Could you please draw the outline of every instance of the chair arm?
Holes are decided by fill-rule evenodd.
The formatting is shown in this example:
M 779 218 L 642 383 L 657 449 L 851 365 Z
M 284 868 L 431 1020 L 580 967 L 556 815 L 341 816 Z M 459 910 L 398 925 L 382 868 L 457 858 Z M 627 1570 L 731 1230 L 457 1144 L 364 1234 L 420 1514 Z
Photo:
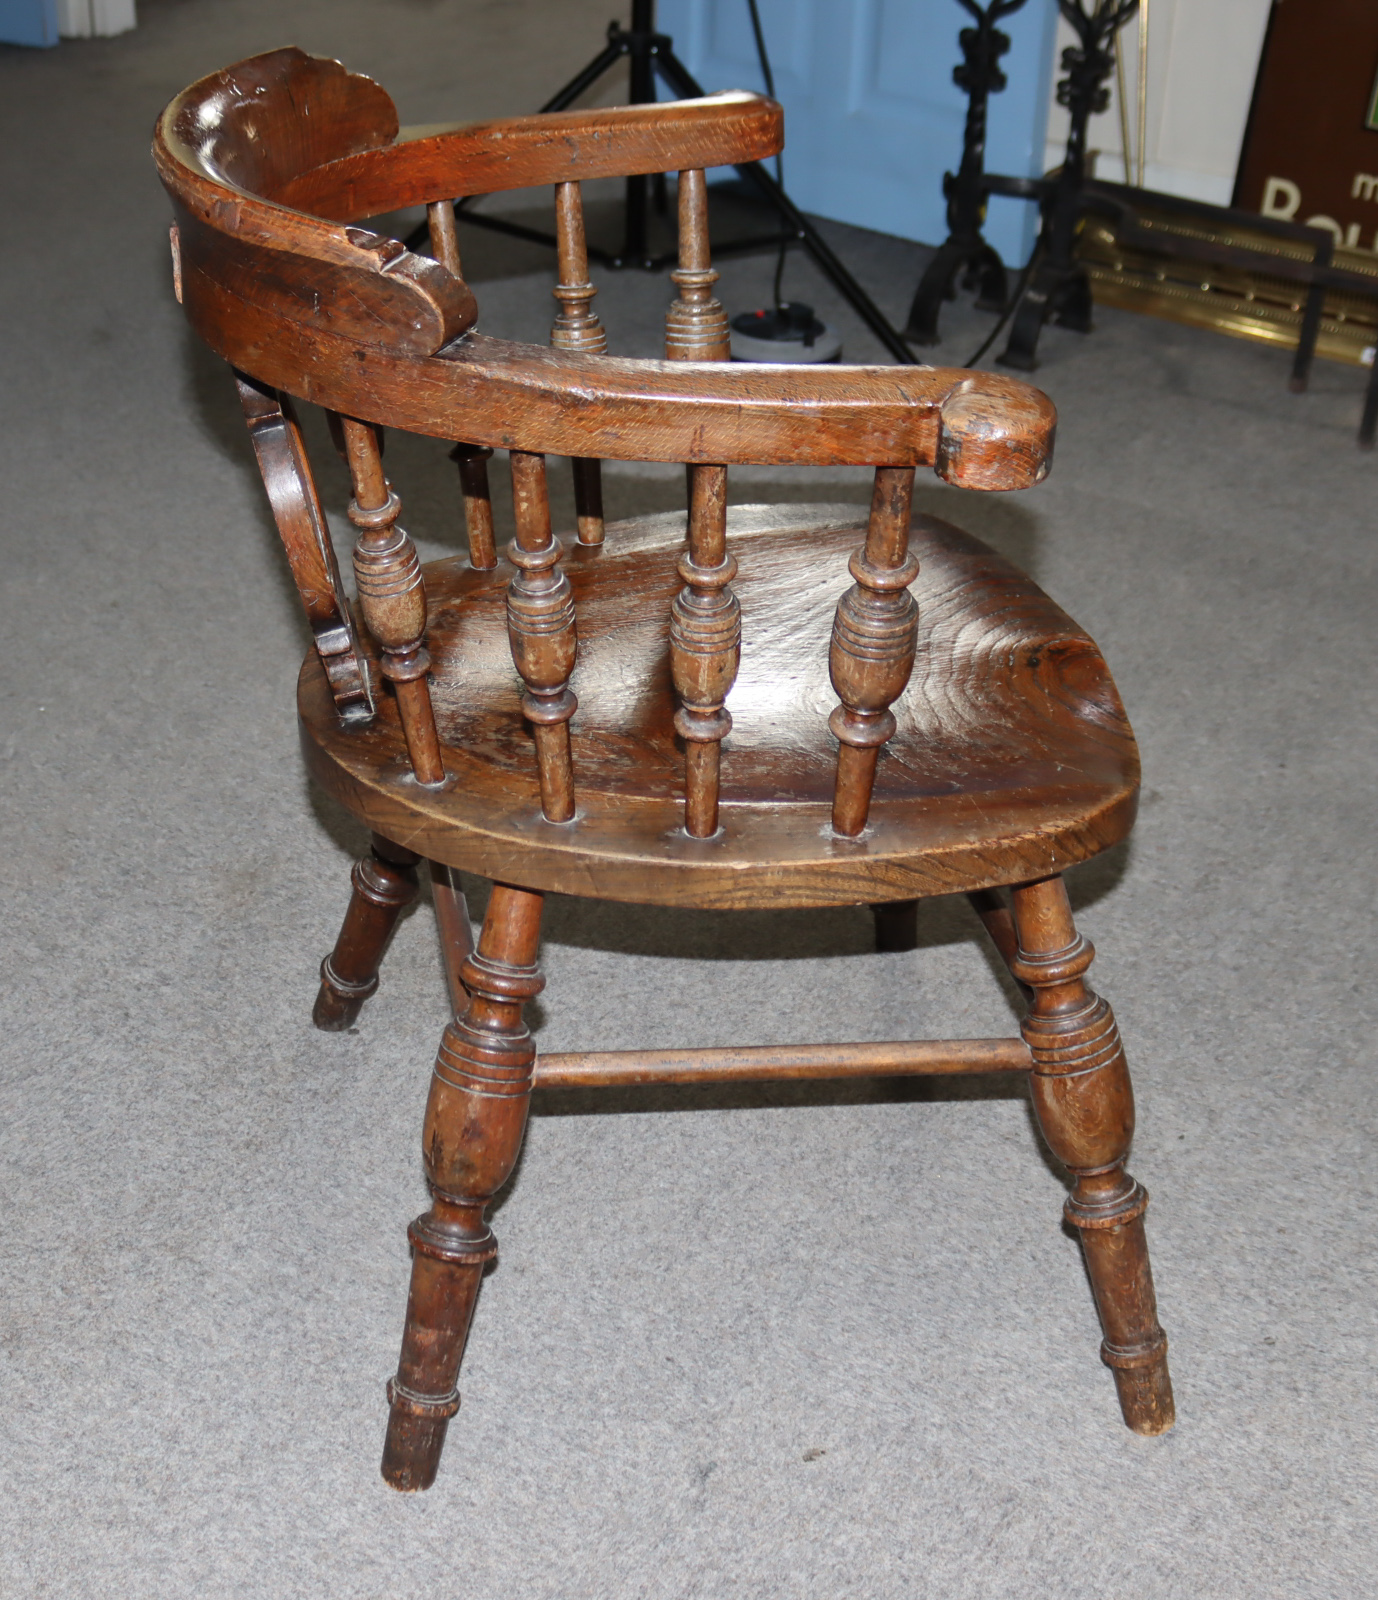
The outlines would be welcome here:
M 580 180 L 695 169 L 757 161 L 777 153 L 783 145 L 783 111 L 776 102 L 758 94 L 732 91 L 692 100 L 506 118 L 482 122 L 403 129 L 395 143 L 353 153 L 298 174 L 271 197 L 281 204 L 333 221 L 355 221 L 405 207 L 444 199 Z

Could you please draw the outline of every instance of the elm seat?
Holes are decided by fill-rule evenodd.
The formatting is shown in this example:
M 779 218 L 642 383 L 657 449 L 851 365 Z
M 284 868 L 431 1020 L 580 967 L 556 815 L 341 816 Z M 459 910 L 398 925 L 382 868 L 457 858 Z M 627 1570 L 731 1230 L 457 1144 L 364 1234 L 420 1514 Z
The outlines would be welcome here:
M 899 727 L 880 757 L 868 825 L 860 840 L 840 839 L 828 827 L 838 749 L 827 722 L 836 698 L 826 670 L 833 613 L 865 521 L 856 506 L 731 507 L 727 540 L 740 564 L 743 645 L 722 759 L 721 836 L 707 843 L 684 834 L 684 747 L 674 732 L 668 637 L 685 517 L 671 513 L 610 526 L 604 545 L 566 545 L 581 642 L 571 685 L 580 705 L 570 724 L 578 825 L 542 823 L 531 728 L 524 721 L 506 630 L 505 590 L 515 570 L 505 560 L 488 572 L 454 559 L 425 567 L 432 698 L 450 784 L 434 793 L 413 782 L 394 704 L 381 695 L 379 716 L 366 725 L 340 722 L 314 651 L 303 666 L 299 700 L 304 749 L 314 777 L 378 831 L 424 856 L 486 877 L 500 876 L 517 848 L 532 886 L 571 894 L 710 907 L 844 903 L 982 889 L 1006 881 L 1011 840 L 1029 864 L 1052 873 L 1125 837 L 1133 821 L 1139 772 L 1134 739 L 1106 665 L 1092 641 L 1022 573 L 952 525 L 925 516 L 914 521 L 921 642 L 913 677 L 894 707 Z
M 214 73 L 175 98 L 157 125 L 153 154 L 174 206 L 174 281 L 191 325 L 233 368 L 258 464 L 315 643 L 298 683 L 302 741 L 313 775 L 373 832 L 315 1003 L 319 1028 L 350 1028 L 374 988 L 389 935 L 427 862 L 454 1014 L 439 1045 L 421 1141 L 432 1204 L 410 1227 L 411 1285 L 382 1468 L 398 1489 L 428 1488 L 459 1401 L 457 1375 L 481 1277 L 497 1250 L 485 1211 L 518 1159 L 532 1088 L 974 1072 L 1024 1073 L 1043 1135 L 1073 1179 L 1064 1214 L 1079 1231 L 1125 1422 L 1148 1435 L 1172 1426 L 1173 1400 L 1144 1236 L 1145 1191 L 1124 1171 L 1135 1115 L 1125 1056 L 1111 1009 L 1085 982 L 1093 951 L 1074 926 L 1061 871 L 1126 836 L 1139 783 L 1135 740 L 1094 643 L 1020 572 L 948 523 L 911 514 L 916 468 L 978 492 L 1024 489 L 1048 471 L 1054 408 L 1029 385 L 991 374 L 918 367 L 777 368 L 732 364 L 708 248 L 706 168 L 769 158 L 784 142 L 780 107 L 738 91 L 704 99 L 405 130 L 381 87 L 332 63 L 284 48 Z M 963 890 L 1030 1003 L 1017 1037 L 538 1055 L 522 1006 L 544 987 L 537 963 L 543 896 L 551 890 L 642 903 L 733 908 L 871 903 L 886 947 L 901 944 L 917 897 Z M 679 252 L 663 362 L 609 356 L 586 265 L 581 180 L 677 172 Z M 558 244 L 551 349 L 484 336 L 461 265 L 453 197 L 553 184 Z M 384 427 L 446 440 L 459 471 L 469 556 L 421 567 L 382 459 Z M 872 506 L 727 506 L 732 464 L 873 466 Z M 325 406 L 353 487 L 355 600 L 346 596 L 293 406 L 299 401 Z M 689 510 L 604 526 L 602 459 L 677 461 L 689 466 Z M 577 515 L 561 540 L 551 531 L 546 454 L 572 457 Z M 429 256 L 365 227 L 371 217 L 421 203 L 429 211 Z M 493 450 L 509 453 L 514 537 L 500 550 L 487 477 Z M 456 868 L 493 880 L 477 942 Z

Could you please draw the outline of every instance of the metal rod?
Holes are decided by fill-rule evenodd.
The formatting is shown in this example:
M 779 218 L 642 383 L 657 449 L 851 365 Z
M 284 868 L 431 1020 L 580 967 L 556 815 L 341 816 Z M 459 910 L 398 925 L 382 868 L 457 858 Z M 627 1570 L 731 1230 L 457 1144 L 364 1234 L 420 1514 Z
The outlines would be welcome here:
M 1374 448 L 1375 434 L 1378 430 L 1378 357 L 1372 365 L 1366 391 L 1358 438 L 1358 443 L 1361 448 L 1370 449 Z
M 1123 28 L 1115 38 L 1116 94 L 1121 132 L 1124 179 L 1126 185 L 1132 185 L 1129 110 L 1127 100 L 1126 77 L 1123 59 Z
M 910 1075 L 945 1075 L 1029 1071 L 1033 1061 L 1022 1038 L 706 1049 L 549 1054 L 536 1058 L 535 1088 L 565 1088 L 843 1078 Z
M 1308 290 L 1289 386 L 1292 393 L 1304 393 L 1309 383 L 1309 375 L 1321 326 L 1325 291 L 1325 286 L 1318 274 L 1312 281 Z M 1322 270 L 1330 265 L 1333 255 L 1334 241 L 1327 232 L 1317 246 L 1313 266 Z
M 1149 26 L 1149 0 L 1139 0 L 1138 125 L 1137 171 L 1138 187 L 1142 189 L 1145 185 L 1146 134 L 1147 118 L 1147 77 Z

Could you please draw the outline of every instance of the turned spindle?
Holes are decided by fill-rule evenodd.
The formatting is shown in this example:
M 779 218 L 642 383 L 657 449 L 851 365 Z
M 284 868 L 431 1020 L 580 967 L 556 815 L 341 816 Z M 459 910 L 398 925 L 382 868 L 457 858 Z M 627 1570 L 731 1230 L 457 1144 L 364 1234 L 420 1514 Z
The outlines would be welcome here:
M 419 560 L 411 538 L 397 523 L 401 503 L 384 476 L 378 437 L 371 425 L 345 416 L 341 423 L 354 492 L 349 508 L 350 519 L 360 531 L 353 555 L 357 589 L 365 622 L 380 649 L 380 671 L 394 688 L 410 761 L 417 781 L 428 786 L 440 785 L 445 776 L 427 678 L 431 661 L 425 648 L 426 602 Z
M 458 245 L 455 211 L 453 202 L 446 200 L 429 204 L 427 208 L 429 233 L 432 257 L 456 277 L 462 277 L 461 263 Z
M 880 747 L 895 733 L 897 722 L 890 708 L 908 684 L 917 647 L 918 607 L 908 588 L 918 574 L 919 564 L 908 548 L 914 468 L 878 467 L 876 473 L 866 543 L 848 562 L 855 582 L 838 604 L 831 642 L 829 675 L 842 703 L 831 715 L 829 727 L 840 742 L 831 826 L 836 833 L 853 838 L 864 830 L 868 816 Z
M 580 182 L 574 181 L 555 184 L 558 280 L 553 292 L 560 307 L 552 327 L 550 344 L 557 349 L 603 355 L 607 350 L 607 334 L 591 305 L 597 289 L 589 280 L 586 238 Z M 579 544 L 598 545 L 604 541 L 604 525 L 600 461 L 595 458 L 573 458 L 573 470 Z
M 526 688 L 521 707 L 534 729 L 542 811 L 548 822 L 567 822 L 574 816 L 574 795 L 568 723 L 578 704 L 568 685 L 577 652 L 574 600 L 569 580 L 559 565 L 561 546 L 552 533 L 543 455 L 510 451 L 516 537 L 505 553 L 517 570 L 506 592 L 509 642 L 514 662 Z
M 680 293 L 666 313 L 666 359 L 688 361 L 713 361 L 730 359 L 730 328 L 725 310 L 711 292 L 719 276 L 711 267 L 706 180 L 702 168 L 679 173 L 678 196 L 679 265 L 670 275 Z
M 542 895 L 494 884 L 477 951 L 461 960 L 459 971 L 466 1007 L 445 1029 L 434 1068 L 423 1131 L 423 1156 L 432 1205 L 408 1230 L 413 1254 L 410 1290 L 398 1371 L 386 1388 L 391 1409 L 382 1465 L 383 1478 L 399 1490 L 422 1490 L 434 1481 L 450 1417 L 459 1409 L 458 1373 L 482 1273 L 498 1249 L 485 1215 L 488 1204 L 512 1172 L 522 1142 L 533 1079 L 534 1043 L 522 1017 L 522 1005 L 544 988 L 536 965 Z
M 1065 1209 L 1066 1220 L 1078 1230 L 1104 1332 L 1102 1358 L 1113 1371 L 1125 1421 L 1132 1430 L 1149 1436 L 1167 1431 L 1176 1419 L 1167 1361 L 1167 1339 L 1159 1324 L 1144 1229 L 1148 1194 L 1124 1169 L 1134 1129 L 1134 1099 L 1124 1052 L 1111 1007 L 1084 982 L 1095 951 L 1075 928 L 1062 877 L 1053 877 L 1014 888 L 1012 912 L 1018 947 L 1009 969 L 1032 990 L 1031 1008 L 1021 1027 L 1033 1061 L 1030 1083 L 1034 1110 L 1047 1145 L 1075 1178 Z
M 568 351 L 601 354 L 607 351 L 606 333 L 591 303 L 598 291 L 589 280 L 587 250 L 580 183 L 574 181 L 555 184 L 558 281 L 552 293 L 560 305 L 551 332 L 551 346 Z
M 578 544 L 586 546 L 596 546 L 603 544 L 605 527 L 603 503 L 601 461 L 596 458 L 572 458 L 573 480 L 576 511 Z
M 676 569 L 685 583 L 672 605 L 670 652 L 672 679 L 681 703 L 673 721 L 686 746 L 686 832 L 693 837 L 711 837 L 718 829 L 721 742 L 731 729 L 731 717 L 724 703 L 737 674 L 740 658 L 740 606 L 730 586 L 738 565 L 726 548 L 726 466 L 697 464 L 691 468 L 688 546 Z
M 492 570 L 497 564 L 492 506 L 487 463 L 493 452 L 490 448 L 457 443 L 450 452 L 450 457 L 457 465 L 460 479 L 471 566 L 478 570 Z

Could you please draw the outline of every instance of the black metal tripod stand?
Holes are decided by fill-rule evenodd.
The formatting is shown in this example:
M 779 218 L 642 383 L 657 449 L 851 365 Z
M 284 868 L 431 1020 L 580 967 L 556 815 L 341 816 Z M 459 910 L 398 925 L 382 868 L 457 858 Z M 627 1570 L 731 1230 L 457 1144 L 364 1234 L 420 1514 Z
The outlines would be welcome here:
M 542 113 L 564 110 L 625 56 L 630 58 L 630 104 L 650 103 L 656 99 L 655 80 L 658 75 L 677 98 L 698 98 L 706 93 L 675 54 L 671 37 L 654 31 L 654 0 L 632 0 L 630 28 L 610 22 L 606 47 L 540 109 Z M 783 243 L 800 243 L 898 363 L 916 364 L 916 358 L 891 324 L 772 175 L 758 162 L 738 165 L 738 175 L 772 207 L 783 223 L 779 232 L 714 246 L 715 256 L 739 254 Z M 651 255 L 648 242 L 649 184 L 665 180 L 633 175 L 626 180 L 623 245 L 615 253 L 589 246 L 589 257 L 607 267 L 658 270 L 676 263 L 676 255 Z M 471 197 L 456 201 L 456 217 L 464 222 L 553 247 L 555 236 L 474 209 Z M 420 244 L 425 238 L 424 224 L 407 242 Z

